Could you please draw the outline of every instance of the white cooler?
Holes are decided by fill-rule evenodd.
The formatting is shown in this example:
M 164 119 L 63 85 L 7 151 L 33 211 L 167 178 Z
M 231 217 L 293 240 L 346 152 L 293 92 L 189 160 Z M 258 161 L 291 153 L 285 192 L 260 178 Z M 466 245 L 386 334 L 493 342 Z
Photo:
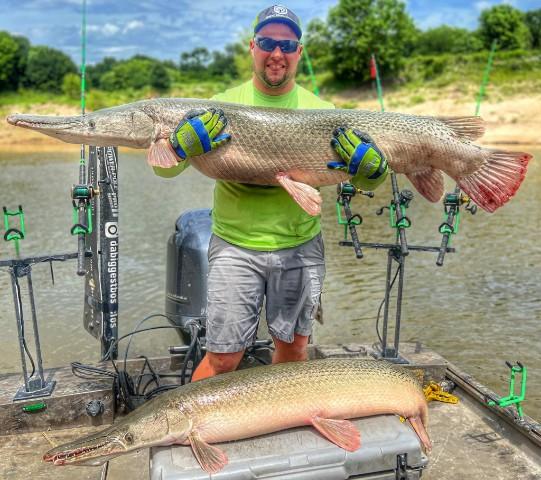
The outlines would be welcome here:
M 227 453 L 229 464 L 218 473 L 211 475 L 201 469 L 189 446 L 154 447 L 150 453 L 150 480 L 242 480 L 265 479 L 298 480 L 343 480 L 347 479 L 408 480 L 419 479 L 429 460 L 423 453 L 417 436 L 411 427 L 392 414 L 352 420 L 361 432 L 361 448 L 354 452 L 348 452 L 338 447 L 323 437 L 312 427 L 300 427 L 258 437 L 220 444 L 216 444 Z

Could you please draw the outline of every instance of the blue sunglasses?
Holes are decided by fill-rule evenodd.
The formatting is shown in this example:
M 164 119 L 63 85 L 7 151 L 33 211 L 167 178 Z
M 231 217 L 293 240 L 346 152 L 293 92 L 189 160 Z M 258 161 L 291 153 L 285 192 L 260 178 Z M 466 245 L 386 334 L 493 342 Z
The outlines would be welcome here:
M 255 37 L 254 40 L 257 46 L 262 50 L 266 52 L 273 52 L 278 45 L 282 52 L 287 54 L 292 53 L 296 51 L 300 43 L 299 41 L 291 40 L 277 40 L 267 37 Z

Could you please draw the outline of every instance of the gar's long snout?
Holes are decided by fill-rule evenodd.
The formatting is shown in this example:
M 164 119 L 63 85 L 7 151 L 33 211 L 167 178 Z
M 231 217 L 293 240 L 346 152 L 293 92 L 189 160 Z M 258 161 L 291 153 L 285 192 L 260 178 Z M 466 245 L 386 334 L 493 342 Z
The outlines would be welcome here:
M 43 460 L 58 465 L 76 464 L 83 465 L 99 465 L 111 458 L 125 452 L 126 449 L 123 443 L 123 435 L 112 427 L 104 431 L 54 448 L 46 452 L 43 456 Z
M 123 146 L 135 148 L 148 148 L 154 139 L 155 129 L 154 120 L 142 110 L 132 107 L 128 108 L 122 107 L 115 107 L 80 116 L 49 116 L 26 114 L 12 114 L 7 117 L 7 122 L 13 125 L 33 130 L 68 143 L 102 146 Z

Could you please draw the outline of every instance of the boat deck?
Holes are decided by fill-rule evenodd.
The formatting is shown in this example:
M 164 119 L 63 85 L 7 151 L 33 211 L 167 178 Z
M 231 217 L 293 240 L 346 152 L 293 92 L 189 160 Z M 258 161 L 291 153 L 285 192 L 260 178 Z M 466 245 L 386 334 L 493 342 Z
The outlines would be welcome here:
M 439 403 L 434 401 L 429 403 L 429 433 L 433 443 L 433 449 L 429 456 L 428 467 L 423 471 L 422 479 L 439 480 L 443 478 L 457 478 L 483 480 L 541 480 L 541 447 L 482 405 L 468 388 L 461 388 L 460 384 L 453 393 L 461 399 L 458 404 Z M 57 467 L 42 462 L 41 457 L 54 444 L 60 444 L 104 427 L 83 427 L 15 434 L 0 436 L 0 479 L 47 479 L 54 478 L 60 480 L 122 480 L 147 480 L 149 476 L 149 449 L 118 457 L 109 462 L 106 477 L 102 467 L 82 467 L 69 466 Z M 245 442 L 258 442 L 257 437 Z

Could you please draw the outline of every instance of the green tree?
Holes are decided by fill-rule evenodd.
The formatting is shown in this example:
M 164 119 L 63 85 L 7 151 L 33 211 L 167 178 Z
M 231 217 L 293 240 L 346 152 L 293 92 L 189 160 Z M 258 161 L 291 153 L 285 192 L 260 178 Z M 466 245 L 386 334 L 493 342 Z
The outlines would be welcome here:
M 196 47 L 190 52 L 182 52 L 180 59 L 180 71 L 185 73 L 199 75 L 206 71 L 207 67 L 211 60 L 211 55 L 207 48 L 203 47 Z
M 150 59 L 146 57 L 136 56 L 128 60 L 117 63 L 111 70 L 101 76 L 100 81 L 100 85 L 102 89 L 112 91 L 128 88 L 139 89 L 151 85 L 151 74 L 153 66 L 156 64 L 156 60 Z
M 212 60 L 208 66 L 208 71 L 210 75 L 215 77 L 228 76 L 235 79 L 238 76 L 234 60 L 235 52 L 235 46 L 230 44 L 225 46 L 225 52 L 217 51 L 212 51 Z
M 62 83 L 62 93 L 72 99 L 80 98 L 81 92 L 81 80 L 79 75 L 73 73 L 69 73 L 64 76 Z
M 0 90 L 16 90 L 22 84 L 24 77 L 26 68 L 28 53 L 30 46 L 29 40 L 21 36 L 13 36 L 6 32 L 0 31 Z
M 42 90 L 60 93 L 62 89 L 62 84 L 64 76 L 69 73 L 77 73 L 77 68 L 72 60 L 65 54 L 57 50 L 43 46 L 32 46 L 29 50 L 24 82 L 26 87 Z
M 303 37 L 303 43 L 309 55 L 313 67 L 316 72 L 327 68 L 330 62 L 331 54 L 331 49 L 329 43 L 329 30 L 326 24 L 323 20 L 316 18 L 309 22 Z
M 250 39 L 253 37 L 253 30 L 245 30 L 240 36 L 238 41 L 231 45 L 231 50 L 233 54 L 235 71 L 239 80 L 249 80 L 252 76 L 253 70 L 252 59 L 249 48 Z
M 171 81 L 168 72 L 166 68 L 163 64 L 157 62 L 151 67 L 150 74 L 150 85 L 157 90 L 161 92 L 165 91 L 169 89 L 171 85 Z
M 499 50 L 512 49 L 527 49 L 530 45 L 530 32 L 525 22 L 524 13 L 508 4 L 500 4 L 481 12 L 480 21 L 480 35 L 486 48 L 490 48 L 493 41 L 497 40 Z
M 13 39 L 17 42 L 19 49 L 18 57 L 17 74 L 18 79 L 17 86 L 23 85 L 28 60 L 28 56 L 30 48 L 30 43 L 28 39 L 22 36 L 13 36 Z
M 541 8 L 536 10 L 526 12 L 525 17 L 525 22 L 529 29 L 531 35 L 532 43 L 532 48 L 541 48 Z
M 112 57 L 105 57 L 99 62 L 94 65 L 88 65 L 86 69 L 86 75 L 87 83 L 89 87 L 97 88 L 101 88 L 101 77 L 106 73 L 112 70 L 119 62 L 119 61 Z
M 482 50 L 483 44 L 478 35 L 474 32 L 460 28 L 444 25 L 430 29 L 420 33 L 415 50 L 418 54 L 462 53 L 467 53 Z
M 330 46 L 333 53 L 330 59 L 330 65 L 337 78 L 364 80 L 369 78 L 369 63 L 371 54 L 375 53 L 378 59 L 379 72 L 384 76 L 396 75 L 400 72 L 405 58 L 412 52 L 418 32 L 411 18 L 406 12 L 404 3 L 399 0 L 340 0 L 337 6 L 329 11 L 328 24 L 330 35 Z
M 18 75 L 17 75 L 19 60 L 19 46 L 15 39 L 6 32 L 0 30 L 0 91 L 5 90 L 15 90 L 18 85 Z

